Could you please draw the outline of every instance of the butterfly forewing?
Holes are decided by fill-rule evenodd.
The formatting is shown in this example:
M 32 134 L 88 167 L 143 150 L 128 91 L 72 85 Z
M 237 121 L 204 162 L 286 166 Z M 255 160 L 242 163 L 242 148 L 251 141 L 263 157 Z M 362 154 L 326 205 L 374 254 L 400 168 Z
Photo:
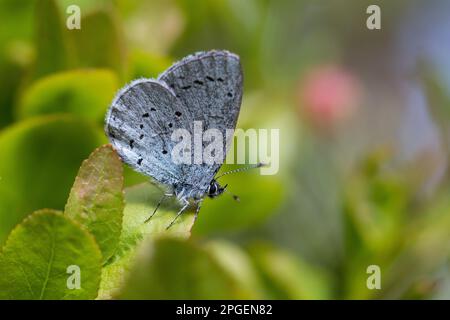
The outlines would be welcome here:
M 156 80 L 144 79 L 135 81 L 118 93 L 107 114 L 105 129 L 110 141 L 123 160 L 137 171 L 152 177 L 161 183 L 172 185 L 182 180 L 183 174 L 181 166 L 174 163 L 171 158 L 171 151 L 175 143 L 170 139 L 174 128 L 184 128 L 190 131 L 191 120 L 189 111 L 164 84 L 160 83 Z

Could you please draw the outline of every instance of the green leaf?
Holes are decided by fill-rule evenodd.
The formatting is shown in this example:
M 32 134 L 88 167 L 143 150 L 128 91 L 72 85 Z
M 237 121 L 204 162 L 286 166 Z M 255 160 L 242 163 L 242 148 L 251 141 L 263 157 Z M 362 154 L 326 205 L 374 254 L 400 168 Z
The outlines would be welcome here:
M 79 119 L 75 119 L 69 116 L 53 116 L 36 118 L 21 122 L 0 132 L 0 243 L 2 243 L 11 229 L 27 215 L 40 208 L 48 208 L 63 209 L 72 184 L 81 163 L 93 149 L 104 143 L 105 139 L 100 129 Z
M 36 2 L 35 6 L 36 14 L 35 20 L 36 24 L 36 29 L 35 42 L 37 55 L 36 60 L 35 76 L 38 77 L 66 69 L 72 64 L 73 58 L 70 48 L 70 43 L 67 37 L 66 31 L 62 16 L 60 14 L 58 6 L 54 0 L 43 0 Z
M 185 212 L 170 229 L 166 230 L 166 226 L 171 222 L 179 208 L 179 204 L 173 199 L 167 199 L 160 207 L 155 215 L 149 222 L 145 223 L 145 221 L 153 212 L 158 201 L 161 197 L 163 193 L 160 189 L 149 183 L 145 183 L 125 189 L 125 205 L 121 235 L 118 248 L 116 252 L 107 265 L 102 269 L 102 281 L 100 286 L 99 299 L 111 298 L 123 282 L 125 276 L 130 269 L 136 253 L 136 248 L 144 238 L 172 237 L 182 239 L 186 239 L 190 237 L 190 232 L 193 222 L 193 212 Z
M 250 247 L 250 255 L 265 281 L 266 286 L 270 289 L 271 295 L 270 299 L 327 299 L 331 298 L 330 278 L 321 269 L 314 267 L 285 251 L 276 248 L 268 244 L 256 244 Z
M 118 250 L 113 258 L 113 261 L 126 254 L 128 250 L 132 250 L 146 237 L 154 238 L 162 236 L 168 236 L 182 239 L 186 239 L 190 237 L 194 214 L 192 210 L 184 212 L 169 229 L 165 229 L 175 217 L 180 207 L 179 203 L 173 198 L 167 198 L 161 205 L 154 216 L 147 222 L 145 222 L 153 212 L 158 202 L 163 194 L 162 190 L 150 183 L 142 183 L 142 184 L 131 187 L 125 189 L 125 205 L 122 228 L 122 233 Z
M 136 255 L 136 250 L 128 250 L 126 252 L 122 253 L 122 255 L 115 258 L 114 262 L 107 265 L 102 268 L 101 282 L 98 294 L 97 299 L 102 300 L 111 299 L 117 294 L 125 279 L 126 275 L 130 273 L 132 265 Z
M 19 105 L 18 114 L 19 118 L 25 118 L 44 114 L 59 113 L 71 113 L 84 118 L 94 120 L 103 123 L 104 117 L 108 106 L 111 102 L 118 87 L 118 80 L 116 75 L 112 71 L 99 69 L 97 70 L 77 70 L 64 72 L 55 74 L 42 78 L 35 82 L 28 88 L 24 92 Z
M 177 219 L 170 229 L 165 230 L 169 223 L 175 218 L 176 212 L 180 209 L 180 205 L 174 198 L 166 199 L 156 213 L 148 223 L 143 223 L 153 212 L 158 201 L 163 194 L 162 190 L 150 183 L 144 183 L 139 185 L 132 187 L 126 189 L 126 204 L 124 214 L 124 224 L 123 239 L 132 243 L 137 239 L 142 239 L 145 235 L 158 236 L 162 235 L 166 236 L 169 235 L 184 239 L 190 237 L 190 233 L 193 223 L 193 214 L 192 210 L 184 213 Z
M 128 166 L 124 166 L 124 183 L 125 187 L 129 187 L 137 185 L 148 181 L 148 177 L 143 174 L 137 172 Z
M 122 299 L 231 299 L 248 298 L 240 289 L 235 281 L 212 256 L 208 251 L 188 241 L 182 241 L 174 239 L 159 239 L 155 241 L 144 242 L 140 250 L 134 265 L 118 297 Z
M 208 242 L 205 246 L 205 248 L 212 256 L 224 269 L 231 278 L 238 284 L 237 288 L 240 292 L 239 295 L 245 296 L 251 299 L 262 299 L 267 298 L 267 293 L 262 281 L 257 272 L 250 258 L 247 253 L 237 246 L 229 242 L 216 240 Z
M 119 157 L 109 144 L 95 150 L 88 159 L 83 162 L 76 178 L 68 199 L 65 209 L 65 215 L 77 221 L 87 228 L 94 236 L 102 252 L 104 262 L 113 254 L 117 247 L 121 231 L 123 210 L 124 206 L 123 185 L 123 174 L 122 163 Z
M 96 296 L 100 279 L 101 253 L 93 237 L 79 225 L 65 217 L 59 212 L 46 209 L 36 212 L 27 218 L 11 232 L 0 256 L 0 299 L 92 299 Z M 69 289 L 68 284 L 75 284 L 69 279 L 74 273 L 70 271 L 69 266 L 78 266 L 80 273 L 80 288 Z
M 70 36 L 71 36 L 76 49 L 77 63 L 79 67 L 109 68 L 117 71 L 119 75 L 123 75 L 125 67 L 125 57 L 124 42 L 119 25 L 113 14 L 112 8 L 109 10 L 100 10 L 91 12 L 81 18 L 81 30 L 71 30 Z

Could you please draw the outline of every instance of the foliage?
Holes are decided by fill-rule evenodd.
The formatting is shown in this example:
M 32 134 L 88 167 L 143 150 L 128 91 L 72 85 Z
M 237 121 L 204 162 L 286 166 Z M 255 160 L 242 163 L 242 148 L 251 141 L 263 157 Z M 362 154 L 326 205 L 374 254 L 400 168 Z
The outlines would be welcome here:
M 60 212 L 49 210 L 41 210 L 35 212 L 14 229 L 8 239 L 0 257 L 0 270 L 8 277 L 2 277 L 0 286 L 2 289 L 0 293 L 2 299 L 90 299 L 95 298 L 100 279 L 101 253 L 93 237 L 79 225 L 64 217 Z M 76 265 L 82 270 L 83 280 L 83 286 L 78 290 L 70 290 L 67 286 L 67 268 L 72 265 Z
M 288 1 L 262 0 L 237 1 L 37 0 L 22 1 L 6 0 L 0 1 L 0 228 L 0 299 L 379 299 L 449 297 L 450 210 L 448 168 L 449 87 L 433 66 L 421 61 L 421 68 L 406 71 L 415 79 L 407 79 L 389 64 L 391 39 L 397 36 L 396 27 L 407 17 L 404 8 L 417 9 L 416 1 L 383 2 L 383 32 L 369 33 L 359 27 L 369 1 L 341 1 L 319 4 L 312 0 Z M 244 97 L 238 124 L 240 128 L 280 128 L 280 173 L 271 177 L 252 172 L 226 176 L 219 181 L 242 200 L 238 203 L 226 194 L 216 199 L 205 199 L 196 224 L 192 210 L 183 214 L 169 230 L 165 229 L 180 207 L 175 199 L 166 200 L 152 219 L 146 223 L 164 191 L 147 178 L 124 166 L 103 133 L 104 114 L 118 89 L 138 77 L 155 77 L 185 54 L 214 48 L 227 49 L 241 55 L 245 80 Z M 433 124 L 431 135 L 420 127 L 402 139 L 396 137 L 411 116 L 404 110 L 415 101 L 402 102 L 405 86 L 423 88 L 423 101 L 427 102 Z M 382 289 L 370 291 L 366 285 L 368 266 L 374 264 L 382 269 Z M 81 30 L 66 29 L 67 6 L 74 4 L 81 7 Z M 74 275 L 69 266 L 78 266 L 81 273 L 81 289 L 71 289 L 68 282 Z M 416 144 L 430 136 L 434 139 L 421 150 Z M 237 167 L 225 165 L 221 172 Z M 377 67 L 385 62 L 389 70 Z

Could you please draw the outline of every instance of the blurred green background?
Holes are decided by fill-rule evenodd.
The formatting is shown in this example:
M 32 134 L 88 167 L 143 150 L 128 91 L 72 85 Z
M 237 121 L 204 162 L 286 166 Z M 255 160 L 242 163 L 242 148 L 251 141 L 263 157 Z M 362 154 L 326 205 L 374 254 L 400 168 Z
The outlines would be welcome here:
M 117 89 L 137 77 L 155 77 L 179 58 L 199 50 L 224 49 L 240 54 L 245 80 L 244 94 L 238 128 L 280 128 L 280 172 L 273 176 L 259 176 L 257 171 L 228 176 L 222 180 L 242 199 L 237 204 L 228 195 L 205 201 L 191 238 L 207 247 L 206 251 L 185 253 L 184 244 L 161 243 L 154 253 L 159 260 L 174 266 L 187 263 L 190 277 L 179 281 L 197 281 L 205 288 L 212 286 L 220 298 L 241 297 L 295 299 L 394 299 L 407 298 L 430 299 L 450 298 L 450 181 L 448 173 L 450 94 L 450 3 L 444 0 L 376 1 L 381 8 L 381 30 L 368 30 L 366 8 L 375 1 L 353 0 L 316 1 L 312 0 L 142 0 L 0 0 L 0 241 L 2 245 L 13 227 L 34 210 L 44 208 L 63 209 L 80 164 L 96 147 L 108 142 L 102 131 L 104 115 Z M 366 285 L 368 265 L 380 265 L 382 284 L 381 290 L 369 290 Z M 67 7 L 73 4 L 81 7 L 81 30 L 67 30 Z M 197 298 L 196 292 L 162 290 L 145 297 L 168 298 Z M 140 266 L 147 282 L 156 283 L 152 272 L 162 267 L 145 259 Z M 125 186 L 132 186 L 147 179 L 125 168 Z M 210 253 L 232 277 L 221 277 L 205 252 Z M 168 276 L 183 271 L 168 267 Z M 128 285 L 137 287 L 143 282 L 138 279 Z M 136 292 L 130 289 L 128 297 L 136 297 Z

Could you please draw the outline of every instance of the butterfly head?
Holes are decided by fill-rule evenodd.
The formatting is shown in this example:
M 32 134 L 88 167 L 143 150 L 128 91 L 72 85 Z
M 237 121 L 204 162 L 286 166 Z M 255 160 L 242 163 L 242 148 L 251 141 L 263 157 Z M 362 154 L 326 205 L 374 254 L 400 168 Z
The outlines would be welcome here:
M 206 191 L 207 196 L 211 198 L 214 198 L 222 194 L 226 189 L 227 185 L 223 186 L 225 187 L 220 186 L 220 185 L 216 180 L 212 180 Z

